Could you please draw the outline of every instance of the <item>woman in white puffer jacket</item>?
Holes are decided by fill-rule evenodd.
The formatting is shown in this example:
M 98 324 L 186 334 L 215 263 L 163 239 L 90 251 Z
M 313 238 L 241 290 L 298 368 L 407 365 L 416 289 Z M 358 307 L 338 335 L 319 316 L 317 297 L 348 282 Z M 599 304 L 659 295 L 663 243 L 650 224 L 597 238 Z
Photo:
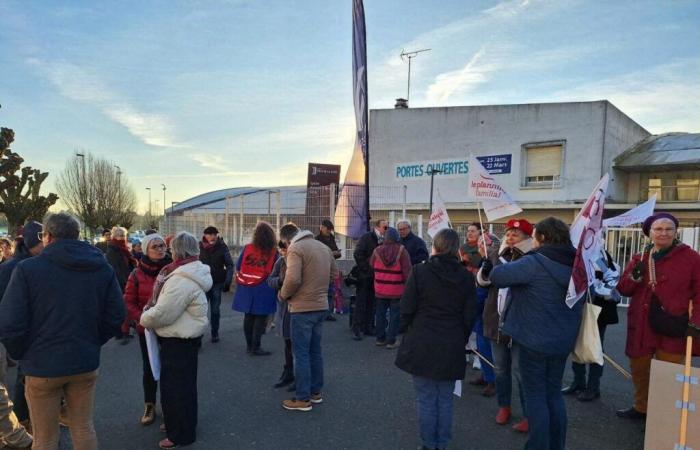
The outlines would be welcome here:
M 140 322 L 143 327 L 153 330 L 157 335 L 160 349 L 161 369 L 160 381 L 163 416 L 167 437 L 159 442 L 159 447 L 167 449 L 193 443 L 196 439 L 197 411 L 197 372 L 198 352 L 201 345 L 201 338 L 208 326 L 206 293 L 213 285 L 209 267 L 198 260 L 199 248 L 197 237 L 185 232 L 180 232 L 171 243 L 174 262 L 163 268 L 157 277 L 151 302 L 146 306 Z

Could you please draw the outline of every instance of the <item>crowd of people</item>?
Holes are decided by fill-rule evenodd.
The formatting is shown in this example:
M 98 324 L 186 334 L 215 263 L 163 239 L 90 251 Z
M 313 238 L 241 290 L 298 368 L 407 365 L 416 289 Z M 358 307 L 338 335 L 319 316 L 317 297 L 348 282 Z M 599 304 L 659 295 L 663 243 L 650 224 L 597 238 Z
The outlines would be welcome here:
M 60 423 L 68 426 L 76 450 L 97 449 L 92 413 L 101 347 L 113 337 L 125 345 L 137 336 L 141 358 L 144 412 L 140 420 L 144 426 L 155 424 L 158 390 L 162 413 L 160 448 L 174 448 L 196 442 L 198 353 L 208 330 L 213 345 L 219 342 L 221 294 L 234 289 L 232 309 L 243 314 L 243 335 L 250 357 L 270 356 L 269 331 L 283 337 L 283 371 L 275 387 L 294 393 L 280 405 L 289 411 L 309 411 L 324 401 L 323 322 L 335 320 L 336 295 L 340 274 L 335 260 L 341 257 L 330 220 L 323 220 L 317 236 L 290 223 L 276 231 L 266 222 L 257 223 L 250 243 L 242 248 L 236 261 L 214 225 L 204 229 L 200 239 L 184 231 L 165 238 L 152 229 L 129 249 L 127 230 L 118 226 L 103 232 L 103 240 L 95 245 L 79 240 L 80 224 L 70 213 L 49 214 L 42 223 L 28 222 L 15 241 L 0 238 L 0 439 L 9 448 L 58 449 Z M 358 341 L 373 336 L 376 347 L 395 350 L 395 365 L 413 377 L 423 449 L 445 449 L 451 440 L 454 382 L 465 379 L 470 335 L 477 337 L 472 351 L 481 361 L 481 375 L 468 383 L 487 397 L 495 397 L 494 421 L 502 426 L 513 420 L 512 393 L 516 385 L 522 413 L 513 428 L 529 435 L 526 449 L 565 449 L 567 422 L 564 394 L 586 403 L 600 397 L 601 365 L 572 363 L 573 383 L 562 387 L 566 363 L 579 334 L 583 306 L 587 300 L 603 308 L 597 323 L 602 342 L 607 326 L 618 322 L 617 307 L 621 295 L 631 297 L 626 348 L 634 384 L 634 405 L 616 413 L 624 419 L 643 419 L 646 415 L 651 359 L 681 363 L 686 336 L 700 337 L 700 315 L 689 316 L 689 302 L 700 309 L 700 254 L 676 239 L 678 221 L 671 214 L 659 213 L 647 219 L 642 228 L 652 242 L 621 270 L 603 249 L 596 263 L 596 280 L 587 296 L 570 307 L 564 302 L 576 255 L 567 224 L 551 216 L 533 225 L 523 218 L 509 220 L 500 239 L 473 222 L 468 228 L 464 243 L 453 229 L 441 229 L 433 238 L 430 250 L 405 219 L 390 227 L 386 220 L 375 220 L 353 249 L 354 267 L 347 281 L 356 291 L 351 309 L 351 337 Z M 12 401 L 3 380 L 7 364 L 18 364 Z

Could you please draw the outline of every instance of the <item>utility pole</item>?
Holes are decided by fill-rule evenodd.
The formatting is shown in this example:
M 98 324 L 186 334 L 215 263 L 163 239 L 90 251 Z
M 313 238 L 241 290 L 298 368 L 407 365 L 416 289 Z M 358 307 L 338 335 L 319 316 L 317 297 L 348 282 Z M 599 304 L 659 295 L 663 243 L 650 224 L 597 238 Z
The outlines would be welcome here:
M 429 209 L 428 213 L 429 219 L 432 214 L 433 200 L 434 176 L 435 174 L 442 173 L 442 170 L 436 169 L 430 169 L 430 170 L 426 172 L 431 176 L 430 187 L 430 192 Z
M 87 194 L 86 177 L 85 155 L 80 153 L 76 153 L 77 157 L 81 158 L 82 167 L 81 170 L 81 178 L 80 187 L 79 191 L 84 215 L 86 215 L 85 207 L 87 202 Z M 87 236 L 87 232 L 85 220 L 85 217 L 83 217 L 83 236 L 86 240 Z
M 152 215 L 151 204 L 152 204 L 151 197 L 151 189 L 150 187 L 146 187 L 146 190 L 148 190 L 149 196 L 148 210 L 149 216 L 149 221 Z
M 432 49 L 423 49 L 415 51 L 407 52 L 402 50 L 400 56 L 403 61 L 405 55 L 408 59 L 408 71 L 407 94 L 407 98 L 406 96 L 407 104 L 410 99 L 410 92 L 411 70 L 411 60 L 416 57 L 420 53 L 429 51 Z
M 163 193 L 163 200 L 164 218 L 163 216 L 164 227 L 167 228 L 168 219 L 167 216 L 166 197 L 166 186 L 163 184 L 161 184 Z

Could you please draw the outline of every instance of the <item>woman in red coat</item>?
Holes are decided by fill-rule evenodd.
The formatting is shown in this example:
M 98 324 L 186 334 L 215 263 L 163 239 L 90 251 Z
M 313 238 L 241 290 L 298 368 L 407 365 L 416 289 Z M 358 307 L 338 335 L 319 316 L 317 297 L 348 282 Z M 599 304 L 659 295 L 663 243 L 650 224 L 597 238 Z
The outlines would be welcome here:
M 146 236 L 142 241 L 143 256 L 139 262 L 137 267 L 129 276 L 126 285 L 124 295 L 129 320 L 139 323 L 144 307 L 151 298 L 156 279 L 161 269 L 172 261 L 171 257 L 166 253 L 166 242 L 159 234 L 152 234 Z M 155 421 L 155 409 L 157 386 L 157 381 L 154 380 L 149 361 L 143 327 L 139 325 L 137 327 L 143 364 L 143 384 L 145 404 L 145 410 L 141 420 L 142 425 L 149 425 Z
M 684 360 L 686 339 L 683 335 L 700 336 L 700 313 L 694 314 L 691 321 L 687 323 L 689 303 L 692 299 L 694 311 L 700 312 L 700 254 L 676 239 L 678 220 L 670 214 L 658 213 L 644 221 L 642 229 L 652 242 L 642 253 L 635 255 L 626 268 L 617 288 L 620 293 L 631 298 L 628 314 L 626 353 L 630 360 L 633 381 L 635 389 L 634 404 L 631 408 L 617 410 L 617 416 L 641 420 L 646 417 L 651 359 L 679 363 Z M 657 316 L 650 319 L 650 310 L 660 311 L 655 297 L 663 309 L 660 313 L 679 317 L 681 324 L 677 333 L 659 330 Z M 699 349 L 697 339 L 695 345 L 696 354 Z

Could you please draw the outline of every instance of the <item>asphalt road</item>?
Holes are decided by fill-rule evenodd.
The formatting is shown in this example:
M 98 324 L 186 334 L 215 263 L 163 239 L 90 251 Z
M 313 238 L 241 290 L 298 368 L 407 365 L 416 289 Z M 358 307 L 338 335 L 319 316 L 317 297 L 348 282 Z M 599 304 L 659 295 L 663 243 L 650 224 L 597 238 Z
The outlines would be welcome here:
M 324 402 L 308 413 L 284 410 L 280 403 L 290 395 L 284 389 L 276 390 L 272 388 L 281 372 L 283 361 L 283 342 L 276 335 L 265 335 L 262 346 L 274 352 L 270 357 L 251 357 L 246 354 L 242 326 L 242 315 L 231 310 L 231 295 L 226 295 L 222 304 L 221 342 L 215 345 L 205 340 L 199 359 L 199 421 L 197 442 L 188 448 L 195 449 L 416 449 L 420 445 L 411 377 L 393 366 L 394 351 L 375 347 L 372 338 L 357 342 L 351 340 L 346 316 L 340 316 L 339 322 L 324 322 L 323 348 L 325 373 Z M 95 406 L 95 420 L 101 450 L 155 449 L 162 436 L 157 423 L 147 427 L 141 426 L 139 420 L 143 410 L 141 382 L 141 360 L 137 341 L 124 346 L 111 340 L 103 349 Z M 611 367 L 606 367 L 602 381 L 602 399 L 585 404 L 567 398 L 569 423 L 567 442 L 569 449 L 623 450 L 643 448 L 643 425 L 615 418 L 614 409 L 631 405 L 632 384 Z M 497 408 L 495 398 L 482 398 L 479 389 L 466 385 L 461 398 L 455 398 L 453 440 L 450 449 L 523 449 L 526 438 L 505 426 L 496 425 L 494 419 Z M 624 366 L 629 366 L 623 355 L 625 326 L 621 324 L 607 328 L 606 352 Z M 469 369 L 467 379 L 473 378 L 478 373 Z M 518 401 L 513 402 L 518 417 Z M 570 380 L 572 374 L 568 369 L 566 380 Z M 620 309 L 623 322 L 626 310 Z M 71 446 L 63 442 L 62 450 Z M 15 379 L 12 372 L 7 380 Z

